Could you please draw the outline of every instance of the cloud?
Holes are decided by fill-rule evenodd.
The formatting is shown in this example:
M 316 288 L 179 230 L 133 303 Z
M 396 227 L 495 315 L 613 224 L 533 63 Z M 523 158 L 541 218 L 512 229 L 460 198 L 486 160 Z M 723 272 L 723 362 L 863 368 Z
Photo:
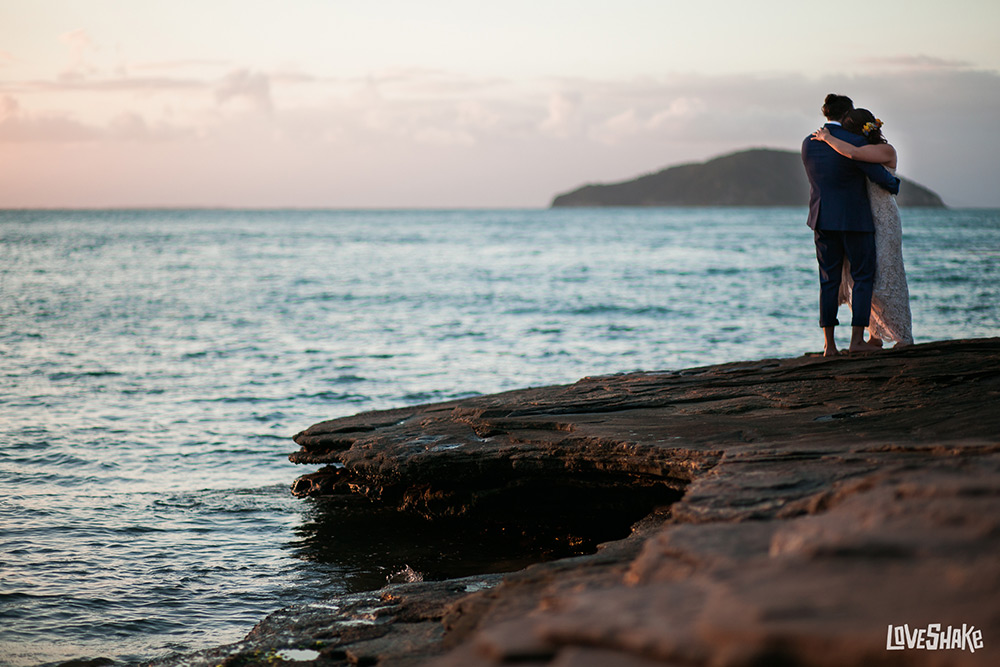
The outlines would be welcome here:
M 84 123 L 65 113 L 30 113 L 24 110 L 17 99 L 8 94 L 0 97 L 0 142 L 24 144 L 77 144 L 81 143 L 173 141 L 195 137 L 195 129 L 168 125 L 163 123 L 150 124 L 141 114 L 134 112 L 125 112 L 117 114 L 104 126 Z
M 17 58 L 9 52 L 4 50 L 0 50 L 0 67 L 6 66 L 17 62 Z
M 128 69 L 141 70 L 173 70 L 212 67 L 227 67 L 231 65 L 228 61 L 222 60 L 200 59 L 176 59 L 178 60 L 160 61 L 142 61 L 128 64 Z
M 660 139 L 679 139 L 699 130 L 704 131 L 716 126 L 712 119 L 712 109 L 700 98 L 683 96 L 668 100 L 658 100 L 649 102 L 640 110 L 633 106 L 602 121 L 595 122 L 590 125 L 587 134 L 589 139 L 612 146 L 620 145 L 634 138 L 653 137 Z
M 101 134 L 99 130 L 81 123 L 67 116 L 51 114 L 36 116 L 25 116 L 18 111 L 13 114 L 4 116 L 0 123 L 0 142 L 25 143 L 69 143 L 99 140 Z
M 955 70 L 968 69 L 972 67 L 972 63 L 965 61 L 944 59 L 925 55 L 905 55 L 890 57 L 868 58 L 859 60 L 862 65 L 880 67 L 930 71 L 935 70 Z
M 557 138 L 564 139 L 581 134 L 585 126 L 582 96 L 576 92 L 558 92 L 550 95 L 547 107 L 547 116 L 540 122 L 539 127 L 543 134 L 549 135 Z
M 59 39 L 71 48 L 75 58 L 81 57 L 86 51 L 97 51 L 96 46 L 86 30 L 81 28 L 61 34 Z
M 197 133 L 196 128 L 175 126 L 164 123 L 151 123 L 141 114 L 134 112 L 125 112 L 113 118 L 109 124 L 102 132 L 104 137 L 113 141 L 140 142 L 163 142 L 195 139 Z
M 215 100 L 221 105 L 234 101 L 242 101 L 247 103 L 256 110 L 270 113 L 273 109 L 270 84 L 269 78 L 264 74 L 245 69 L 241 69 L 228 73 L 215 87 Z
M 501 110 L 495 109 L 483 101 L 471 100 L 462 100 L 457 107 L 457 124 L 461 127 L 480 132 L 488 132 L 498 127 L 503 118 Z
M 624 80 L 567 78 L 504 82 L 440 71 L 404 69 L 378 72 L 367 78 L 348 79 L 294 72 L 271 73 L 239 68 L 220 78 L 89 78 L 79 81 L 0 87 L 0 140 L 45 144 L 86 141 L 110 147 L 157 142 L 197 170 L 242 156 L 241 173 L 251 182 L 267 183 L 278 163 L 296 184 L 295 196 L 312 205 L 544 205 L 552 194 L 585 182 L 624 179 L 674 164 L 705 159 L 757 145 L 796 150 L 802 139 L 822 121 L 819 108 L 826 92 L 843 92 L 887 121 L 887 134 L 900 152 L 903 175 L 936 190 L 952 205 L 999 203 L 994 186 L 1000 143 L 992 131 L 1000 101 L 1000 77 L 997 73 L 945 67 L 899 69 L 890 75 L 869 70 L 857 76 L 714 76 L 680 75 Z M 105 115 L 82 121 L 71 112 L 30 113 L 33 93 L 63 93 L 64 109 L 74 109 L 81 100 L 97 101 Z M 180 110 L 172 116 L 157 112 L 164 102 L 149 103 L 149 95 L 137 95 L 134 103 L 120 92 L 156 93 Z M 279 204 L 296 204 L 299 199 L 280 199 L 277 187 L 254 193 L 256 203 L 266 205 L 269 191 Z M 337 174 L 343 187 L 335 191 L 312 174 Z M 207 170 L 202 176 L 210 183 L 217 175 Z M 240 205 L 239 198 L 218 202 Z
M 122 92 L 151 93 L 210 89 L 212 84 L 201 80 L 166 77 L 134 77 L 124 76 L 100 79 L 69 76 L 55 80 L 8 81 L 0 84 L 0 91 L 20 93 L 109 93 Z
M 644 123 L 638 117 L 635 108 L 631 108 L 590 127 L 588 135 L 592 140 L 611 145 L 616 145 L 627 139 L 635 136 L 643 131 Z
M 182 72 L 190 75 L 194 72 L 203 72 L 207 70 L 231 69 L 233 65 L 230 61 L 207 59 L 182 59 L 154 61 L 145 61 L 131 62 L 123 58 L 119 52 L 118 62 L 112 71 L 120 78 L 128 78 L 137 72 L 141 75 L 153 77 L 157 75 L 161 77 L 169 77 L 175 73 Z
M 437 127 L 425 127 L 416 131 L 413 136 L 413 140 L 417 143 L 424 144 L 431 144 L 447 146 L 471 146 L 475 144 L 475 140 L 470 133 L 461 130 Z
M 90 56 L 99 50 L 95 43 L 87 32 L 81 28 L 63 34 L 58 38 L 70 49 L 70 56 L 68 65 L 59 75 L 59 80 L 70 81 L 80 80 L 96 72 L 97 68 L 91 63 Z
M 705 114 L 708 110 L 707 106 L 701 98 L 683 96 L 674 99 L 663 109 L 655 113 L 649 120 L 647 125 L 650 129 L 655 130 L 681 123 Z
M 16 116 L 19 112 L 20 106 L 17 100 L 12 95 L 5 95 L 0 98 L 0 122 Z

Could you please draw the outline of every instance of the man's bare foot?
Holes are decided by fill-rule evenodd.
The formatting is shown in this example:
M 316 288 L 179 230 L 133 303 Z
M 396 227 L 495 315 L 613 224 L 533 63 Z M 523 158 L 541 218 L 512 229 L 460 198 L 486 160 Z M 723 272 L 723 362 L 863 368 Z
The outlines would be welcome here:
M 824 339 L 824 351 L 823 356 L 828 357 L 837 356 L 839 353 L 836 342 L 835 333 L 835 326 L 823 327 Z

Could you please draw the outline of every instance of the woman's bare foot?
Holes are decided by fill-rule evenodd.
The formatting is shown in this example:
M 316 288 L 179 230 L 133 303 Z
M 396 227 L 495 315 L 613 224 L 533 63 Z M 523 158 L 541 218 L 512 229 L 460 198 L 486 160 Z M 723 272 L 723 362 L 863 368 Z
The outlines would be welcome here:
M 866 341 L 859 342 L 852 342 L 848 351 L 852 354 L 871 353 L 880 351 L 883 347 L 880 345 L 874 345 Z
M 882 348 L 884 344 L 883 340 L 869 333 L 869 338 L 868 343 L 873 346 L 877 348 Z
M 850 343 L 848 350 L 849 354 L 854 354 L 869 353 L 879 351 L 881 347 L 873 345 L 865 340 L 864 335 L 867 326 L 852 326 L 852 333 Z

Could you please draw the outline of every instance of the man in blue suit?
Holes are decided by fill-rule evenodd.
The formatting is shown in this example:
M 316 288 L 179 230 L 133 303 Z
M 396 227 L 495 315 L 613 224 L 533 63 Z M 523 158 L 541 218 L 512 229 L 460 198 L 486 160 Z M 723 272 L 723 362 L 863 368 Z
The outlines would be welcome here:
M 809 206 L 808 225 L 814 232 L 820 279 L 820 323 L 825 336 L 824 357 L 839 354 L 834 337 L 844 259 L 848 260 L 853 281 L 852 304 L 852 334 L 849 350 L 854 353 L 878 349 L 864 341 L 864 330 L 869 324 L 876 261 L 874 227 L 867 190 L 866 178 L 896 195 L 899 189 L 899 179 L 880 165 L 853 160 L 840 155 L 824 142 L 814 141 L 810 135 L 802 143 L 801 154 L 811 188 Z M 833 136 L 856 145 L 867 144 L 866 138 L 843 129 L 840 122 L 853 108 L 853 101 L 846 96 L 831 94 L 826 97 L 823 109 L 827 128 Z

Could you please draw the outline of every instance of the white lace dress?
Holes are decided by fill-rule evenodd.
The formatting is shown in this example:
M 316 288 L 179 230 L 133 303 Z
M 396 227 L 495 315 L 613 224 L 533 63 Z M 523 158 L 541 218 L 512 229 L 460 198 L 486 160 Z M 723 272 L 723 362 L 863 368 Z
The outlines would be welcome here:
M 900 213 L 894 196 L 869 180 L 867 184 L 875 229 L 876 255 L 876 268 L 869 330 L 872 336 L 899 343 L 908 344 L 913 342 L 908 289 L 902 254 L 902 233 Z M 845 260 L 840 297 L 840 302 L 850 304 L 852 281 L 850 277 L 850 267 Z

